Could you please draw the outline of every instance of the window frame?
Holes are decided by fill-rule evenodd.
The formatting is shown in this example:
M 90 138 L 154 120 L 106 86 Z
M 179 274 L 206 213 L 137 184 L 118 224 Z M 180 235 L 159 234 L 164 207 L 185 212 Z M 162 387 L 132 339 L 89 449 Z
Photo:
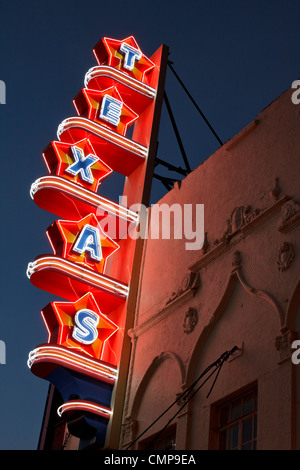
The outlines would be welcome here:
M 176 435 L 177 427 L 176 423 L 169 426 L 160 434 L 160 431 L 159 431 L 152 435 L 138 442 L 138 450 L 148 450 L 147 447 L 155 438 L 157 435 L 158 437 L 158 442 L 161 442 L 166 441 L 172 437 L 173 446 L 172 449 L 162 449 L 150 447 L 149 450 L 155 450 L 153 451 L 164 450 L 175 450 L 176 444 Z
M 209 442 L 208 448 L 212 450 L 223 450 L 227 449 L 227 446 L 221 446 L 221 433 L 232 428 L 238 424 L 238 445 L 233 449 L 242 450 L 242 446 L 251 443 L 251 449 L 253 450 L 257 449 L 257 442 L 258 440 L 257 436 L 258 394 L 257 383 L 255 382 L 225 397 L 211 405 L 210 423 Z M 251 393 L 253 393 L 254 409 L 233 419 L 230 419 L 224 424 L 220 422 L 221 413 L 221 409 L 223 409 L 227 406 L 232 410 L 232 404 L 240 399 L 242 400 Z M 243 443 L 242 441 L 243 429 L 243 423 L 251 418 L 252 420 L 252 432 L 251 439 Z M 254 425 L 256 428 L 256 434 L 254 434 Z M 225 439 L 231 439 L 227 435 Z M 229 446 L 228 450 L 231 450 Z

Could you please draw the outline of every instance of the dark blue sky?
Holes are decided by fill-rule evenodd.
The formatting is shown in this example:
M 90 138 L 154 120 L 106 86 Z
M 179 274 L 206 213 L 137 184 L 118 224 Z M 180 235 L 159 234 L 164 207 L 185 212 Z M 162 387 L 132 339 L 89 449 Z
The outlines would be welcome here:
M 170 57 L 177 72 L 224 143 L 251 121 L 269 103 L 291 86 L 292 82 L 300 77 L 299 68 L 300 46 L 299 28 L 300 8 L 299 1 L 245 1 L 161 0 L 122 2 L 64 0 L 54 1 L 0 1 L 0 34 L 1 45 L 0 80 L 5 80 L 7 91 L 7 105 L 0 105 L 1 125 L 1 203 L 2 229 L 0 235 L 2 249 L 1 266 L 1 292 L 0 337 L 6 344 L 6 365 L 0 365 L 0 450 L 36 449 L 38 441 L 48 384 L 32 375 L 27 366 L 28 353 L 39 344 L 48 341 L 40 310 L 55 299 L 52 295 L 34 288 L 26 276 L 27 264 L 40 254 L 52 252 L 44 232 L 56 217 L 36 207 L 29 195 L 30 186 L 38 177 L 48 174 L 42 158 L 42 152 L 49 142 L 56 139 L 57 127 L 63 119 L 76 114 L 71 102 L 83 85 L 84 76 L 88 69 L 96 65 L 92 50 L 101 37 L 108 36 L 119 40 L 133 34 L 144 53 L 150 57 L 163 42 L 170 47 Z M 167 77 L 166 89 L 190 163 L 193 169 L 218 148 L 219 144 L 188 99 L 170 70 Z M 158 156 L 174 164 L 184 166 L 167 113 L 164 107 L 161 125 Z M 102 195 L 116 199 L 122 191 L 122 186 L 103 185 Z M 156 202 L 165 192 L 163 185 L 155 180 L 153 185 L 152 202 Z

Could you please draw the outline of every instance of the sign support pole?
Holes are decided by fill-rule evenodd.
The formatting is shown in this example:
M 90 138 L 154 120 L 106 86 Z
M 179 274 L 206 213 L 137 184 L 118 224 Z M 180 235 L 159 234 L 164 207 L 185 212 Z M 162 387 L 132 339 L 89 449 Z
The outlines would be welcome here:
M 148 160 L 143 168 L 137 168 L 136 172 L 144 172 L 143 179 L 139 174 L 140 186 L 140 197 L 137 197 L 136 190 L 138 188 L 132 186 L 132 174 L 130 177 L 130 186 L 129 179 L 125 181 L 124 194 L 127 198 L 129 207 L 132 201 L 140 200 L 144 206 L 148 207 L 150 201 L 150 197 L 158 139 L 160 121 L 164 92 L 169 50 L 168 46 L 162 45 L 150 59 L 158 65 L 157 70 L 159 74 L 156 99 L 153 107 L 150 111 L 146 110 L 141 117 L 134 130 L 133 141 L 137 135 L 139 141 L 142 133 L 146 142 L 149 141 L 149 147 Z M 119 374 L 113 397 L 114 412 L 109 425 L 107 433 L 106 448 L 113 449 L 118 449 L 120 437 L 127 381 L 130 362 L 131 344 L 131 340 L 127 333 L 133 326 L 139 285 L 140 272 L 144 243 L 144 239 L 140 237 L 136 240 L 130 282 L 130 289 L 127 304 L 127 310 L 125 332 L 119 370 Z

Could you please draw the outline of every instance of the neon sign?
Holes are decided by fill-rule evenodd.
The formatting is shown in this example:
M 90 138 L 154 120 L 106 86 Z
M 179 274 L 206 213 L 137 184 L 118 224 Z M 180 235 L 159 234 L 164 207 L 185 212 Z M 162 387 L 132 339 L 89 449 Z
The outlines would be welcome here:
M 43 156 L 50 174 L 55 174 L 74 182 L 96 193 L 102 180 L 108 176 L 112 171 L 96 154 L 91 144 L 87 138 L 82 140 L 74 143 L 74 144 L 56 141 L 50 143 L 44 151 Z
M 47 305 L 41 312 L 49 335 L 48 342 L 52 344 L 57 344 L 77 350 L 97 359 L 101 359 L 106 341 L 119 329 L 116 324 L 100 311 L 99 307 L 94 297 L 90 292 L 75 302 L 53 302 Z
M 72 221 L 58 220 L 51 225 L 46 232 L 55 255 L 61 256 L 65 259 L 87 266 L 98 272 L 103 272 L 107 258 L 119 248 L 119 245 L 104 234 L 98 221 L 94 214 L 91 214 L 78 221 Z
M 117 386 L 116 396 L 124 396 L 130 341 L 126 334 L 132 320 L 132 307 L 136 295 L 139 267 L 139 258 L 136 239 L 125 235 L 139 223 L 138 214 L 98 193 L 101 188 L 101 181 L 115 171 L 126 177 L 123 195 L 129 203 L 148 204 L 157 141 L 158 127 L 168 52 L 166 46 L 161 46 L 149 60 L 143 53 L 132 36 L 122 40 L 104 38 L 94 47 L 94 54 L 99 65 L 90 69 L 86 74 L 83 88 L 72 101 L 78 116 L 68 117 L 58 126 L 57 137 L 42 152 L 49 175 L 43 176 L 33 183 L 30 192 L 32 198 L 39 207 L 59 216 L 46 231 L 53 254 L 37 256 L 28 266 L 27 275 L 34 286 L 65 299 L 65 301 L 50 302 L 41 312 L 48 334 L 48 343 L 40 345 L 29 353 L 28 366 L 35 375 L 49 381 L 59 391 L 63 401 L 57 412 L 75 436 L 85 438 L 86 428 L 100 446 L 113 441 L 118 433 L 112 410 L 121 409 L 122 402 L 113 398 L 112 392 Z M 104 232 L 103 223 L 111 219 L 116 220 L 118 229 L 113 238 Z M 84 431 L 76 425 L 79 417 L 85 421 Z M 126 136 L 129 126 L 133 126 L 132 138 Z M 111 430 L 107 435 L 108 422 Z
M 94 183 L 94 177 L 90 168 L 93 164 L 99 160 L 99 158 L 92 154 L 85 156 L 83 150 L 76 146 L 71 146 L 72 153 L 74 157 L 75 162 L 69 165 L 68 166 L 65 171 L 76 177 L 79 174 L 84 181 L 90 184 Z
M 94 53 L 99 65 L 106 63 L 110 66 L 117 69 L 128 72 L 130 76 L 147 84 L 150 70 L 154 68 L 155 64 L 147 57 L 141 51 L 134 37 L 132 36 L 121 41 L 109 38 L 104 38 L 94 47 Z

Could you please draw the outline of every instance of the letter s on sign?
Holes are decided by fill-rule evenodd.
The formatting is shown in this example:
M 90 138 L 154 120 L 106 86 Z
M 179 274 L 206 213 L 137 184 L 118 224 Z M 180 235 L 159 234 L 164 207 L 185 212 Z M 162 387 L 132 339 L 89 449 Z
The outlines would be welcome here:
M 295 353 L 294 351 L 291 358 L 293 363 L 293 364 L 298 365 L 300 362 L 300 340 L 297 340 L 293 342 L 291 346 L 293 348 L 291 349 L 296 349 Z
M 97 326 L 99 322 L 99 316 L 94 312 L 88 309 L 82 309 L 76 313 L 75 318 L 75 325 L 73 330 L 72 337 L 76 340 L 84 344 L 91 344 L 97 339 L 98 335 Z
M 293 93 L 291 99 L 293 103 L 294 104 L 296 105 L 300 103 L 300 80 L 296 80 L 292 83 L 291 88 L 296 89 L 298 89 L 294 92 Z

